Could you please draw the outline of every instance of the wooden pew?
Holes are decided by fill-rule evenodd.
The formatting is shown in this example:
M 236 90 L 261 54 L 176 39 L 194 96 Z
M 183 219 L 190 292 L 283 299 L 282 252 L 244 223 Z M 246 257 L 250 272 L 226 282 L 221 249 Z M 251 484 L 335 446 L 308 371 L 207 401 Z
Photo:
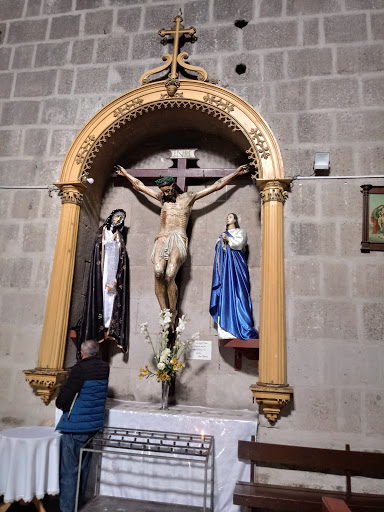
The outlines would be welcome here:
M 346 505 L 345 501 L 338 499 L 326 497 L 322 497 L 322 512 L 351 512 L 350 508 Z
M 237 482 L 233 499 L 234 504 L 246 506 L 251 510 L 255 508 L 296 512 L 322 512 L 322 496 L 344 500 L 352 512 L 384 512 L 384 495 L 377 495 L 358 493 L 353 493 L 351 487 L 351 476 L 362 476 L 374 478 L 384 478 L 384 453 L 350 451 L 349 446 L 344 450 L 325 449 L 296 446 L 278 445 L 248 441 L 238 441 L 238 456 L 240 460 L 251 461 L 251 477 L 250 482 Z M 255 482 L 254 467 L 255 462 L 263 466 L 331 474 L 346 475 L 346 491 L 331 491 L 319 489 L 291 486 L 274 485 Z

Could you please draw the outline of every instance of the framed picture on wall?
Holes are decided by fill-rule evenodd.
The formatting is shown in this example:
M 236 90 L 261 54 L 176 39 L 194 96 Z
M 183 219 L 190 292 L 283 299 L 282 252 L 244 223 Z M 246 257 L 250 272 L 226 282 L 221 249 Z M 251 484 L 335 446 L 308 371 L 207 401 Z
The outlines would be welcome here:
M 362 233 L 361 252 L 380 251 L 384 251 L 384 186 L 361 185 L 363 193 L 363 218 Z

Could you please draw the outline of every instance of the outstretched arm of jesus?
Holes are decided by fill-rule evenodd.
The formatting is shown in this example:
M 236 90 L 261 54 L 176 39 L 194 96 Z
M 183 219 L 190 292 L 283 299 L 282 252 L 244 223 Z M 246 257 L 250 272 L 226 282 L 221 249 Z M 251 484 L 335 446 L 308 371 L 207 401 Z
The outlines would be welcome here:
M 155 199 L 160 200 L 157 194 L 152 190 L 148 187 L 146 186 L 138 179 L 129 174 L 122 166 L 118 165 L 115 168 L 118 175 L 125 176 L 132 184 L 135 189 Z
M 249 171 L 249 163 L 241 166 L 232 173 L 228 175 L 221 178 L 214 183 L 210 186 L 196 193 L 195 200 L 197 200 L 210 194 L 213 192 L 221 189 L 231 181 L 235 176 L 245 174 Z

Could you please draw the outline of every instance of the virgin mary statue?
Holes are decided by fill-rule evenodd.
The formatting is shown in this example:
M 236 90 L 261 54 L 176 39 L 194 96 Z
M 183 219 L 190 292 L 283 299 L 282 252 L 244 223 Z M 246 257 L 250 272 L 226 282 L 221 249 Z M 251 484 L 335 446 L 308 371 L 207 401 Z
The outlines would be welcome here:
M 78 335 L 77 344 L 79 349 L 82 342 L 91 339 L 102 343 L 105 339 L 114 340 L 124 353 L 128 351 L 129 322 L 128 271 L 128 260 L 123 237 L 124 221 L 127 213 L 120 208 L 112 212 L 97 232 L 92 255 L 87 289 L 82 316 L 76 328 Z
M 258 339 L 258 331 L 253 327 L 252 305 L 250 295 L 250 287 L 249 272 L 244 253 L 244 249 L 247 244 L 247 234 L 239 225 L 237 215 L 231 212 L 227 217 L 226 231 L 221 234 L 217 243 L 213 270 L 210 312 L 218 326 L 218 334 L 220 339 L 226 339 L 237 338 L 243 340 Z

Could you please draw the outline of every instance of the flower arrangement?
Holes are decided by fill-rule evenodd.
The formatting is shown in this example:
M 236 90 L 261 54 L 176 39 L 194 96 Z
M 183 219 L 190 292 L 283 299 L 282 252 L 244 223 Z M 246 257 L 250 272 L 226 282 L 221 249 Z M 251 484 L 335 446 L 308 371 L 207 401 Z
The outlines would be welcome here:
M 148 325 L 146 322 L 140 325 L 141 334 L 145 334 L 145 339 L 150 343 L 154 356 L 156 367 L 155 372 L 150 369 L 151 364 L 145 365 L 145 368 L 140 368 L 139 379 L 156 376 L 158 382 L 170 382 L 171 378 L 178 372 L 181 372 L 185 365 L 180 359 L 183 354 L 191 345 L 195 341 L 199 339 L 200 333 L 195 333 L 188 341 L 181 341 L 180 337 L 185 328 L 187 320 L 185 314 L 180 318 L 176 330 L 176 338 L 173 348 L 168 347 L 169 332 L 172 316 L 170 310 L 167 309 L 160 312 L 159 317 L 158 347 L 155 348 L 148 330 Z

